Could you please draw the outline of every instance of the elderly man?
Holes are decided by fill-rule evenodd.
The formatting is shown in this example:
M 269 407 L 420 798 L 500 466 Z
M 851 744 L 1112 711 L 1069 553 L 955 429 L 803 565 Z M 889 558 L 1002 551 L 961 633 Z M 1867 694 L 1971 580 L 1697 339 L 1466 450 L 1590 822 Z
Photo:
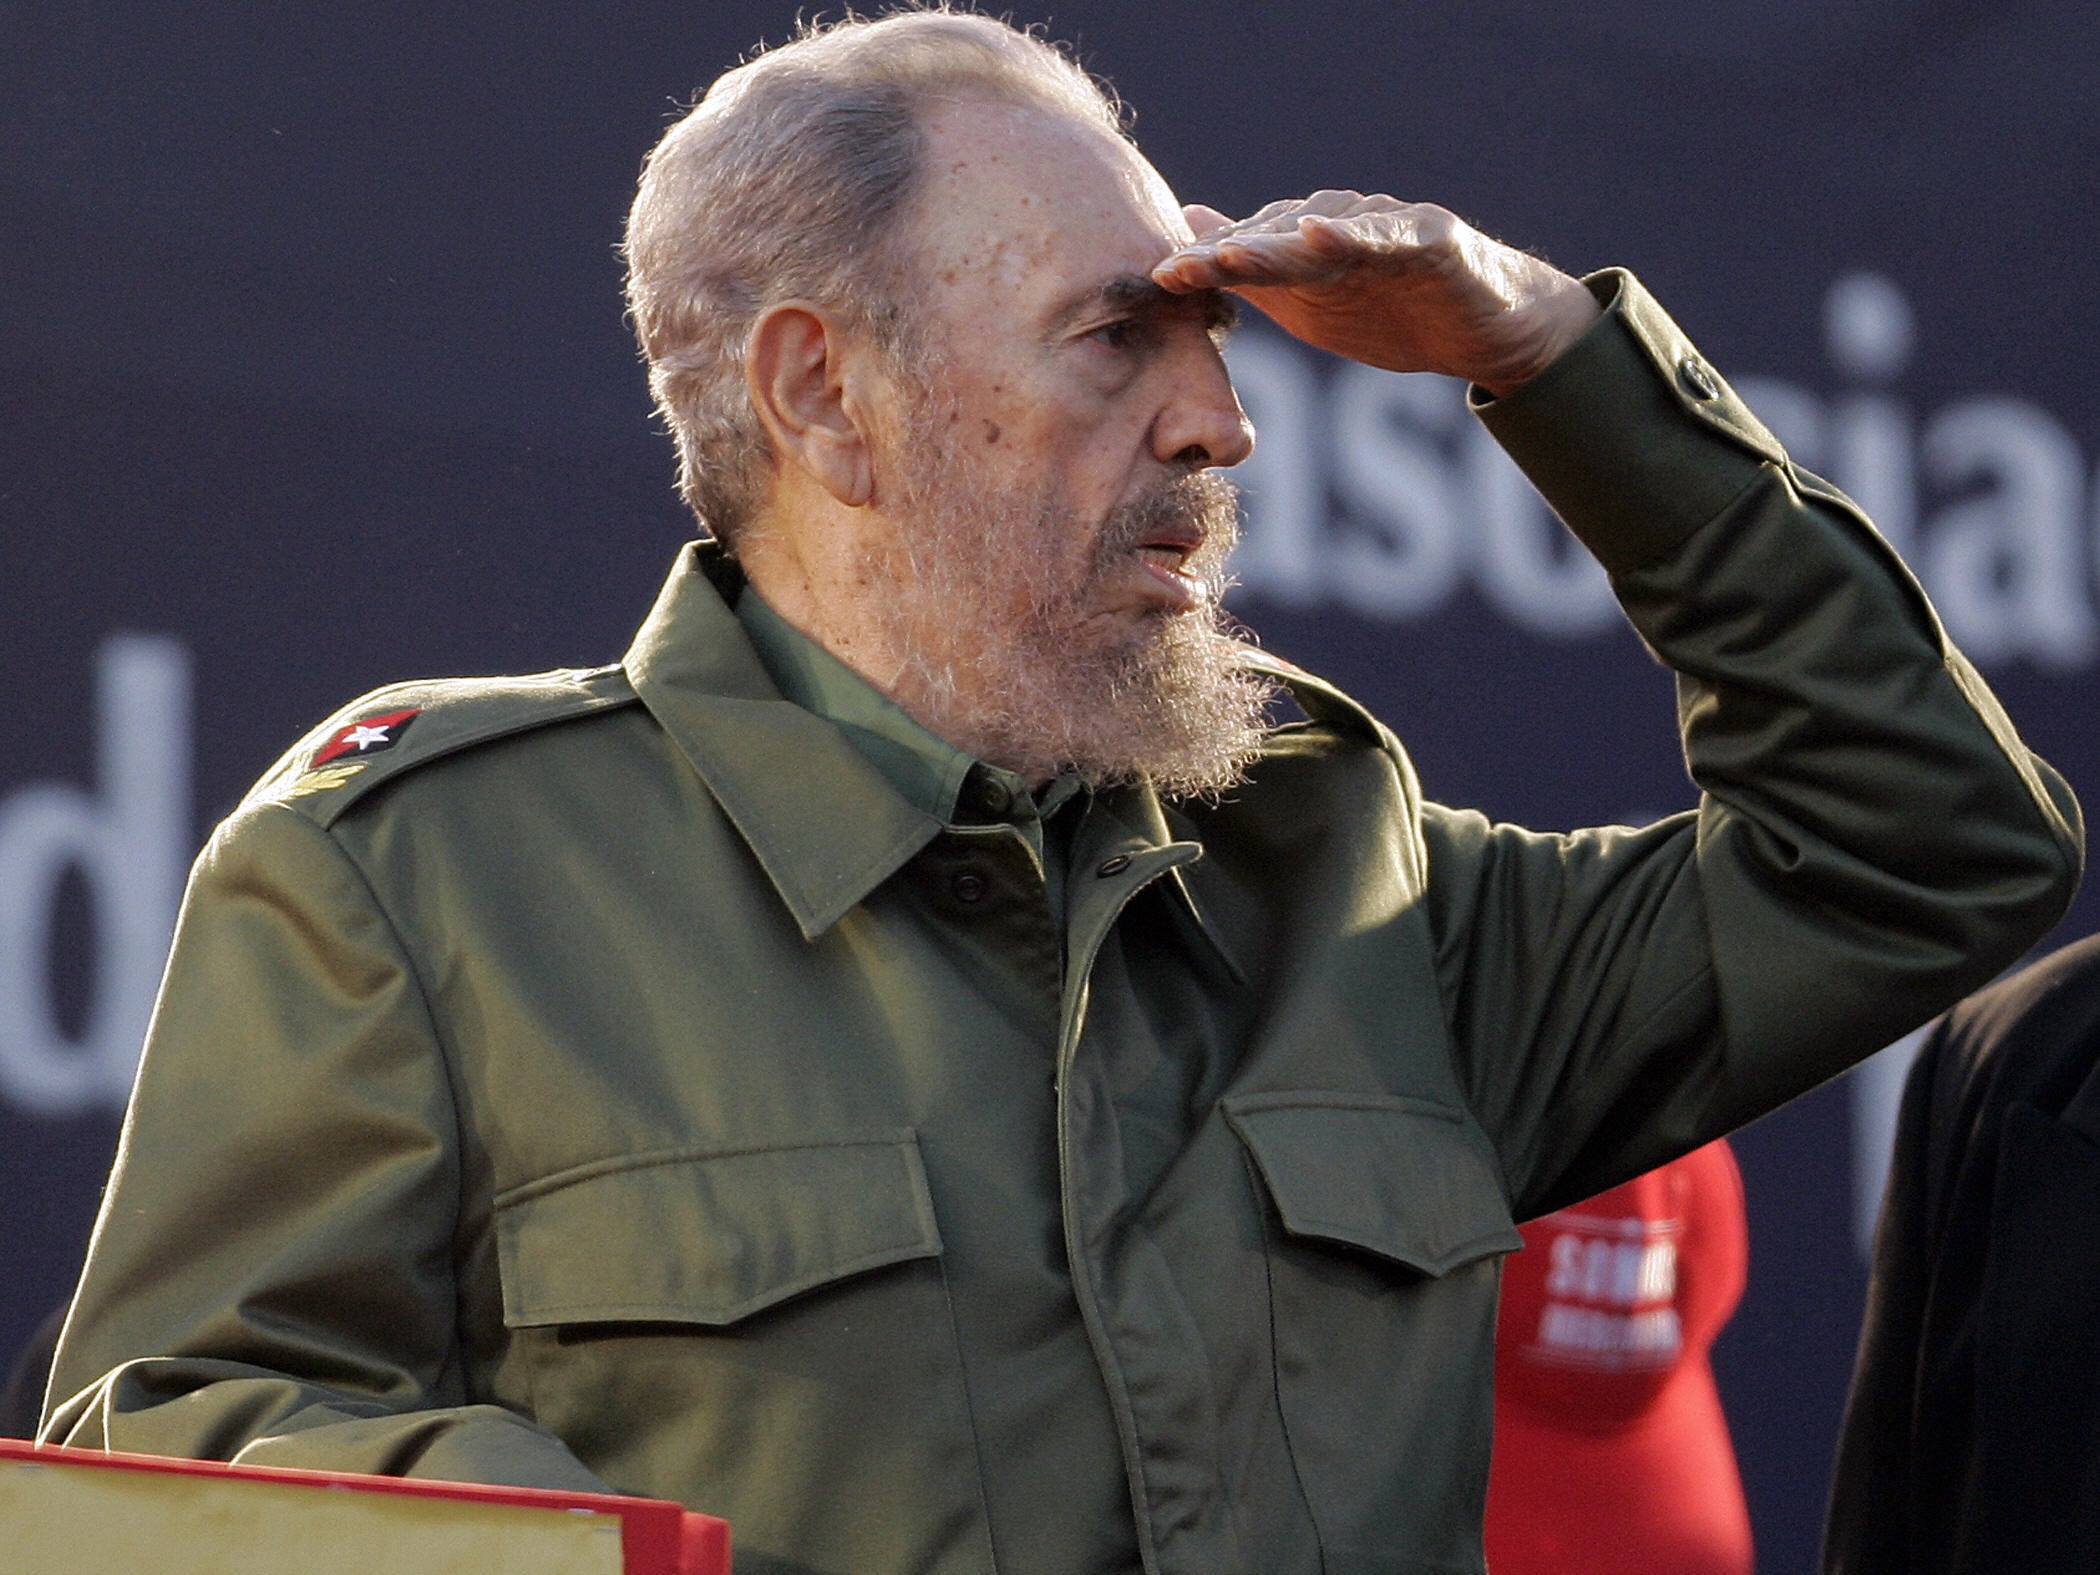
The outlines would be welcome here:
M 595 671 L 406 686 L 365 698 L 298 746 L 212 839 L 191 888 L 117 1171 L 57 1366 L 47 1437 L 117 1448 L 674 1496 L 732 1519 L 746 1573 L 1478 1570 L 1497 1271 L 1514 1223 L 1648 1169 L 1808 1088 L 1993 974 L 2060 912 L 2078 865 L 2077 807 L 1946 640 L 1914 583 L 1846 500 L 1801 474 L 1632 278 L 1573 280 L 1429 207 L 1330 191 L 1240 220 L 1176 203 L 1087 78 L 1039 42 L 983 18 L 917 14 L 819 31 L 727 74 L 652 154 L 630 224 L 631 304 L 690 500 L 714 539 L 687 550 L 622 664 Z M 1424 802 L 1397 742 L 1342 694 L 1231 639 L 1216 606 L 1234 506 L 1217 474 L 1251 445 L 1218 349 L 1237 295 L 1310 343 L 1381 366 L 1468 378 L 1482 416 L 1610 571 L 1641 635 L 1677 671 L 1699 811 L 1646 829 L 1540 836 Z M 1307 719 L 1264 724 L 1280 684 Z

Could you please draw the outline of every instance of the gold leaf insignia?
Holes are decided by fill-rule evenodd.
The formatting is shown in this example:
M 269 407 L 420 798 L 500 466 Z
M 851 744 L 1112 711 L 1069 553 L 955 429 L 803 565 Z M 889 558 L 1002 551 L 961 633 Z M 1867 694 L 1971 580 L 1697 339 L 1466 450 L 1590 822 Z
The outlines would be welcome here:
M 353 777 L 367 768 L 364 762 L 328 766 L 309 771 L 294 781 L 284 792 L 287 798 L 303 797 L 340 787 Z

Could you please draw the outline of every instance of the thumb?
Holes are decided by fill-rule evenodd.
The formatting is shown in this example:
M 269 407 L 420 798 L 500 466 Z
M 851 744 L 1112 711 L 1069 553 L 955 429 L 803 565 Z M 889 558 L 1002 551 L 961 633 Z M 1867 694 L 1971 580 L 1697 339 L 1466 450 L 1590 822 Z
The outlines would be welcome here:
M 1202 204 L 1186 204 L 1181 211 L 1197 238 L 1225 227 L 1235 222 L 1227 215 L 1218 210 Z

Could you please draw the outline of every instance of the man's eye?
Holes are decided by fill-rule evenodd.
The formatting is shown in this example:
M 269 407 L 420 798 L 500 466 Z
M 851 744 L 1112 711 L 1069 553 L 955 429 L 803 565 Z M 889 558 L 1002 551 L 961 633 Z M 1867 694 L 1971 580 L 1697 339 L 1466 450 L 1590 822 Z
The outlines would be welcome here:
M 1139 326 L 1134 319 L 1118 319 L 1103 324 L 1091 331 L 1088 336 L 1116 350 L 1124 350 L 1134 347 L 1139 338 Z

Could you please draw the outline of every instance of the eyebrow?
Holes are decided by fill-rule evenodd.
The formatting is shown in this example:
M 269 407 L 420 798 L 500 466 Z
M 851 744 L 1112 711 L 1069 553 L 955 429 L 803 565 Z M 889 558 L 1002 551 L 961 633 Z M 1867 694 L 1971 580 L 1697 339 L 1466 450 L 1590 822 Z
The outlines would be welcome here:
M 1086 291 L 1057 316 L 1059 329 L 1096 312 L 1149 316 L 1200 315 L 1206 330 L 1230 332 L 1240 320 L 1240 304 L 1236 297 L 1218 289 L 1173 293 L 1143 274 L 1126 274 L 1114 276 Z

